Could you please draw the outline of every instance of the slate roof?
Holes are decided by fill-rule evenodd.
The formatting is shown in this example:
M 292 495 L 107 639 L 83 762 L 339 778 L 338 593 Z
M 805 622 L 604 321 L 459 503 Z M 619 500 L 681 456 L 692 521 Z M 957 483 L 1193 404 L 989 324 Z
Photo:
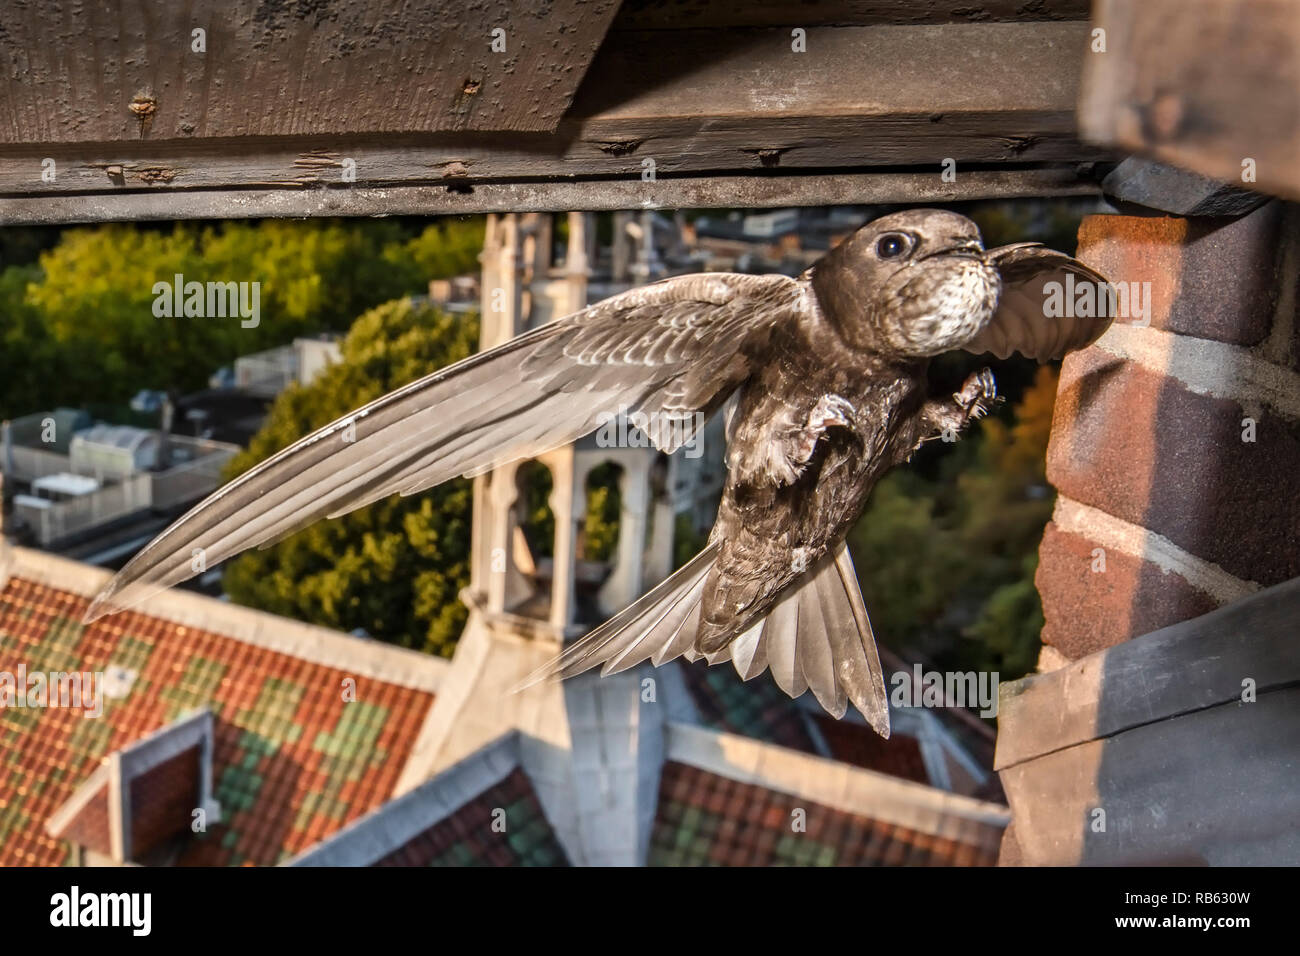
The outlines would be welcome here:
M 223 820 L 192 839 L 177 862 L 200 865 L 274 864 L 306 848 L 388 799 L 435 696 L 428 686 L 407 686 L 365 675 L 369 665 L 349 666 L 339 647 L 357 646 L 358 656 L 411 653 L 388 648 L 189 595 L 166 596 L 165 604 L 210 607 L 220 619 L 254 618 L 254 629 L 271 633 L 281 628 L 309 652 L 321 639 L 331 644 L 333 661 L 325 663 L 175 621 L 133 612 L 114 615 L 85 628 L 79 623 L 88 598 L 25 574 L 21 558 L 0 592 L 0 671 L 104 672 L 129 675 L 120 699 L 105 699 L 103 717 L 84 717 L 78 708 L 0 708 L 0 865 L 58 865 L 68 860 L 69 844 L 46 833 L 44 823 L 96 769 L 104 757 L 198 707 L 210 707 L 216 719 L 212 782 Z M 102 572 L 28 551 L 28 560 L 92 589 Z M 355 701 L 343 700 L 346 679 L 355 680 Z

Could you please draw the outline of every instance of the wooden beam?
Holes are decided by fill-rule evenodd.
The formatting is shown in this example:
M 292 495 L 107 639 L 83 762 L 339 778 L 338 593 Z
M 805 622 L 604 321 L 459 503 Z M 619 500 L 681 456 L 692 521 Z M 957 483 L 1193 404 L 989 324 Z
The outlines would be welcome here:
M 612 29 L 649 29 L 676 30 L 685 28 L 786 26 L 796 27 L 891 24 L 906 25 L 926 24 L 1069 20 L 1088 20 L 1090 0 L 981 0 L 928 0 L 924 4 L 911 0 L 821 0 L 815 3 L 792 3 L 788 0 L 748 0 L 743 4 L 694 0 L 624 0 Z
M 846 177 L 877 171 L 890 174 L 879 186 L 856 191 L 924 201 L 941 193 L 960 200 L 981 181 L 964 175 L 982 167 L 1053 168 L 1048 180 L 1012 175 L 1016 191 L 1036 180 L 1055 195 L 1058 186 L 1081 188 L 1073 164 L 1113 158 L 1109 152 L 1081 144 L 1073 132 L 1078 70 L 1086 41 L 1086 23 L 1033 22 L 966 25 L 811 28 L 806 53 L 795 53 L 787 30 L 705 31 L 635 31 L 612 35 L 597 57 L 569 113 L 553 134 L 466 131 L 382 136 L 373 134 L 190 141 L 0 146 L 0 198 L 143 195 L 174 197 L 176 215 L 191 214 L 216 196 L 248 198 L 231 209 L 276 209 L 266 215 L 321 215 L 326 208 L 393 208 L 431 213 L 492 207 L 509 195 L 527 200 L 529 209 L 626 208 L 628 195 L 671 206 L 708 193 L 712 205 L 753 205 L 791 191 L 790 185 L 755 187 L 733 201 L 702 184 L 706 177 L 758 180 L 768 176 Z M 85 208 L 153 216 L 167 201 L 121 198 Z M 334 186 L 383 191 L 387 198 L 378 205 L 319 192 Z M 795 190 L 809 202 L 855 201 L 832 193 L 829 180 Z M 8 216 L 27 221 L 34 215 L 29 204 L 8 202 Z M 956 163 L 956 181 L 934 185 L 948 159 Z M 75 215 L 65 203 L 51 207 L 51 217 Z M 58 174 L 49 183 L 41 177 L 51 159 Z M 574 183 L 590 183 L 588 192 L 574 192 Z M 207 200 L 182 195 L 211 190 Z
M 305 190 L 266 189 L 141 191 L 47 197 L 0 197 L 0 225 L 40 225 L 106 221 L 347 216 L 436 215 L 515 211 L 616 210 L 655 208 L 777 207 L 846 204 L 948 203 L 978 199 L 1101 195 L 1088 169 L 1069 165 L 1021 169 L 972 170 L 961 174 L 955 183 L 945 183 L 937 172 L 830 173 L 823 175 L 758 175 L 683 177 L 644 183 L 635 179 L 588 181 L 375 187 L 336 187 Z
M 0 143 L 130 142 L 234 137 L 456 130 L 552 131 L 557 126 L 619 6 L 616 0 L 483 0 L 470 6 L 435 0 L 337 0 L 328 4 L 275 4 L 245 0 L 189 0 L 185 3 L 127 0 L 109 4 L 48 0 L 7 8 L 0 36 L 0 61 L 7 79 L 0 97 Z M 503 29 L 504 52 L 493 51 L 493 29 Z M 194 30 L 204 30 L 200 51 Z
M 1213 178 L 1300 200 L 1300 39 L 1300 0 L 1200 0 L 1191 10 L 1183 0 L 1097 0 L 1093 26 L 1105 31 L 1106 52 L 1089 53 L 1084 59 L 1084 77 L 1079 122 L 1083 135 L 1093 142 L 1139 152 Z M 1256 181 L 1243 180 L 1243 170 L 1252 167 Z
M 659 154 L 658 165 L 691 163 L 683 137 L 712 133 L 718 148 L 729 142 L 733 155 L 722 162 L 734 167 L 739 157 L 757 165 L 765 149 L 770 165 L 938 164 L 945 158 L 1000 162 L 1095 158 L 1102 154 L 1081 145 L 1074 133 L 1074 113 L 1087 37 L 1086 22 L 817 28 L 807 30 L 806 52 L 795 52 L 789 30 L 683 30 L 667 35 L 654 31 L 610 33 L 569 113 L 582 138 L 616 144 L 637 168 L 644 157 Z

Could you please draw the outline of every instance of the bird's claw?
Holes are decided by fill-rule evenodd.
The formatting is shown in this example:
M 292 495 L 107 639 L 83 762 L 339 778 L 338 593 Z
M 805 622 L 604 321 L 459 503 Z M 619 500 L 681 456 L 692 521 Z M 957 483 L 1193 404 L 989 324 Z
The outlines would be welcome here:
M 849 401 L 838 395 L 830 394 L 822 397 L 810 413 L 808 421 L 809 428 L 821 434 L 830 427 L 839 427 L 850 428 L 855 409 Z
M 793 483 L 802 473 L 804 468 L 812 458 L 821 439 L 830 428 L 837 427 L 852 429 L 852 416 L 856 413 L 853 405 L 841 396 L 829 394 L 823 396 L 809 413 L 804 427 L 792 433 L 785 467 L 780 475 L 783 484 Z
M 987 414 L 992 405 L 1002 402 L 1003 398 L 997 394 L 996 385 L 992 371 L 986 367 L 968 377 L 960 392 L 954 394 L 954 400 L 964 412 L 965 420 L 978 419 Z

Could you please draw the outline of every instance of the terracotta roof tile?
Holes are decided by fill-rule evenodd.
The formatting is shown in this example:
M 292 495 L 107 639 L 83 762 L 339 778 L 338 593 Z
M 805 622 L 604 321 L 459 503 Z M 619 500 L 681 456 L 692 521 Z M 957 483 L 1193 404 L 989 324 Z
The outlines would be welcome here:
M 96 768 L 103 756 L 176 719 L 184 711 L 207 705 L 215 714 L 214 788 L 224 820 L 193 839 L 179 861 L 185 864 L 275 864 L 387 800 L 434 697 L 427 692 L 384 683 L 203 630 L 129 611 L 84 628 L 79 622 L 88 602 L 80 596 L 15 576 L 0 591 L 0 672 L 81 672 L 125 668 L 137 674 L 124 697 L 105 700 L 103 717 L 86 719 L 78 708 L 0 708 L 0 864 L 58 865 L 67 859 L 68 843 L 47 836 L 43 824 Z M 340 689 L 347 676 L 356 680 L 356 702 L 344 703 Z
M 798 704 L 785 695 L 766 672 L 747 682 L 742 682 L 730 663 L 709 667 L 702 663 L 684 664 L 682 668 L 687 686 L 696 705 L 702 724 L 712 729 L 733 733 L 808 752 L 815 752 L 813 741 L 804 723 Z
M 771 866 L 776 865 L 828 866 L 899 865 L 917 866 L 994 865 L 997 851 L 939 838 L 926 833 L 817 804 L 806 799 L 738 781 L 683 763 L 669 760 L 663 765 L 657 814 L 652 830 L 649 865 Z M 796 810 L 803 810 L 803 831 L 797 831 L 793 825 Z
M 829 749 L 829 755 L 834 759 L 901 778 L 928 784 L 930 780 L 926 769 L 919 742 L 913 737 L 906 734 L 896 733 L 887 740 L 879 736 L 872 728 L 865 724 L 834 719 L 828 715 L 813 715 L 813 719 Z
M 729 664 L 707 667 L 702 664 L 682 665 L 687 686 L 696 705 L 701 724 L 711 729 L 740 735 L 809 753 L 821 754 L 807 725 L 812 721 L 826 743 L 831 758 L 924 784 L 930 782 L 917 739 L 906 734 L 896 733 L 886 741 L 864 722 L 836 720 L 828 715 L 805 713 L 801 705 L 784 694 L 766 672 L 744 683 Z
M 462 806 L 449 816 L 420 833 L 398 849 L 376 862 L 376 866 L 504 866 L 515 865 L 557 866 L 569 865 L 565 854 L 543 813 L 529 780 L 523 770 L 516 768 L 502 780 Z M 494 821 L 504 821 L 505 832 L 494 829 Z

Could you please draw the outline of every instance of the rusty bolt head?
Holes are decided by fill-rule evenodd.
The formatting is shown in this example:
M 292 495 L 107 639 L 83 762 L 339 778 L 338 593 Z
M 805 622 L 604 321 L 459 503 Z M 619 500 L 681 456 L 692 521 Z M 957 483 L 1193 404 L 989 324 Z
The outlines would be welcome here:
M 157 102 L 154 97 L 146 94 L 137 94 L 130 103 L 128 109 L 138 118 L 143 120 L 151 116 L 156 112 L 157 106 Z

